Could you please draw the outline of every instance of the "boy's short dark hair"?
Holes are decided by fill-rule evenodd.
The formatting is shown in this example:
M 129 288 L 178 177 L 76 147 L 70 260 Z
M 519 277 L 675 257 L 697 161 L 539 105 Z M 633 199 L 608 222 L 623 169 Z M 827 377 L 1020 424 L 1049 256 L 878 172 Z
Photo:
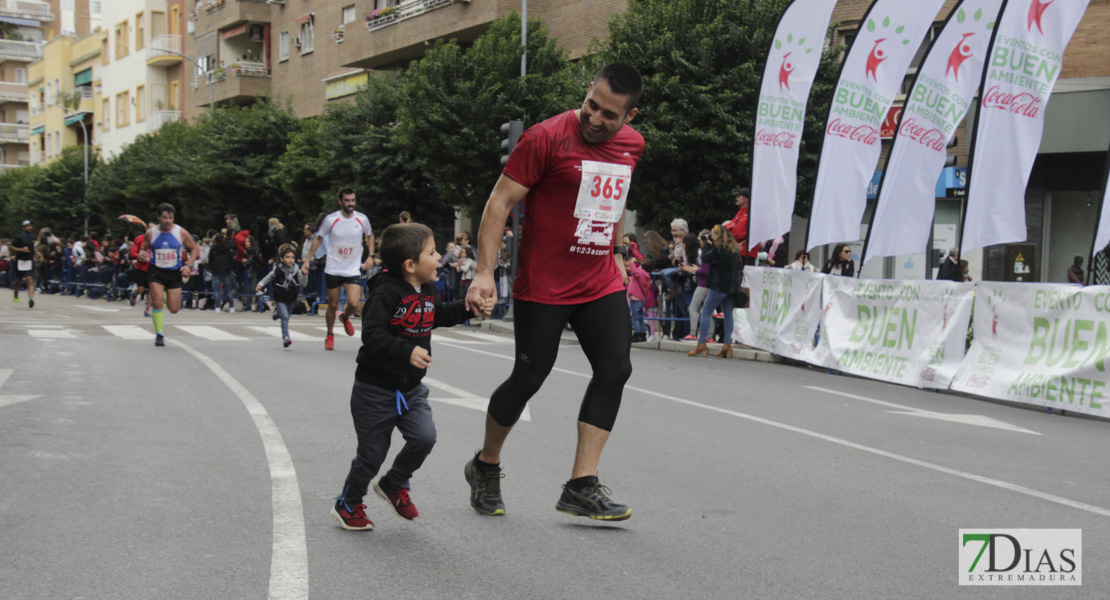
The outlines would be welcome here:
M 277 254 L 277 258 L 281 259 L 287 252 L 292 252 L 296 257 L 296 249 L 291 243 L 286 243 L 281 245 L 278 249 Z
M 404 273 L 403 265 L 406 260 L 418 261 L 427 239 L 432 238 L 434 235 L 431 229 L 420 223 L 399 223 L 388 226 L 382 234 L 380 252 L 383 265 L 387 270 L 399 277 L 403 277 Z
M 156 213 L 159 217 L 162 214 L 167 212 L 171 214 L 175 214 L 175 209 L 173 205 L 168 203 L 162 203 L 157 206 Z
M 604 66 L 594 77 L 595 82 L 605 80 L 614 94 L 628 95 L 626 111 L 638 107 L 643 90 L 642 79 L 637 70 L 628 63 L 620 62 L 614 62 Z

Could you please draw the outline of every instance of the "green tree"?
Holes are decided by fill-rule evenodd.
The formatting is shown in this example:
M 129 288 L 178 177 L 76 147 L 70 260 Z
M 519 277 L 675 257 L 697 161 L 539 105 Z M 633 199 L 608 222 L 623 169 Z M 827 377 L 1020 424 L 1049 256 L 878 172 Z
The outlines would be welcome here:
M 577 106 L 585 89 L 581 69 L 568 61 L 566 51 L 560 49 L 538 21 L 528 21 L 528 76 L 520 78 L 521 44 L 519 15 L 512 13 L 498 20 L 466 51 L 454 40 L 439 41 L 421 60 L 411 64 L 400 84 L 398 114 L 398 138 L 400 145 L 417 158 L 419 165 L 435 182 L 441 199 L 473 216 L 479 215 L 501 170 L 500 125 L 511 119 L 524 119 L 526 127 Z
M 637 67 L 644 79 L 645 92 L 634 125 L 646 140 L 645 155 L 635 171 L 628 205 L 637 211 L 640 225 L 665 232 L 672 218 L 683 217 L 696 229 L 729 219 L 736 212 L 730 190 L 750 184 L 753 135 L 760 81 L 776 25 L 789 0 L 633 0 L 627 12 L 614 16 L 610 24 L 610 36 L 598 50 L 598 61 L 623 60 Z M 835 47 L 825 53 L 811 97 L 800 152 L 797 214 L 808 215 L 822 126 L 836 75 L 835 61 L 840 49 Z
M 47 165 L 12 170 L 0 177 L 0 229 L 6 237 L 12 235 L 19 227 L 19 222 L 30 218 L 37 228 L 49 226 L 55 234 L 61 236 L 82 234 L 84 230 L 85 212 L 83 147 L 75 146 L 64 148 L 61 157 Z M 100 220 L 95 206 L 89 203 L 90 228 L 94 228 Z M 90 177 L 100 163 L 97 155 L 92 151 L 89 164 Z

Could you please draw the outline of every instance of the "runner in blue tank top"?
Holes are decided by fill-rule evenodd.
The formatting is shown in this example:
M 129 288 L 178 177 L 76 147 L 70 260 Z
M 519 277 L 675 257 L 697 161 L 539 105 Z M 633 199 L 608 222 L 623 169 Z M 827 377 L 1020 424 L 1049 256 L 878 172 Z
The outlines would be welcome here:
M 199 253 L 199 247 L 187 231 L 174 223 L 175 210 L 172 204 L 164 203 L 157 207 L 158 222 L 156 226 L 148 230 L 145 236 L 145 246 L 140 255 L 140 260 L 151 264 L 148 272 L 149 282 L 149 290 L 152 306 L 151 313 L 156 335 L 155 346 L 164 346 L 163 323 L 163 307 L 168 306 L 170 312 L 176 314 L 181 307 L 181 290 L 183 279 L 191 274 Z M 183 249 L 189 252 L 188 258 L 183 261 L 182 256 Z

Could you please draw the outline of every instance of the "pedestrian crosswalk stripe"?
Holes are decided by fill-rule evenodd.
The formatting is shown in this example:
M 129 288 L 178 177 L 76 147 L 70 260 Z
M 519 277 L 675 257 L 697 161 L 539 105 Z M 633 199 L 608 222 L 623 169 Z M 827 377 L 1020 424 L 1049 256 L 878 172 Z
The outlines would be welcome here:
M 40 339 L 76 339 L 76 336 L 70 330 L 50 328 L 29 328 L 28 332 L 33 338 Z
M 207 326 L 196 326 L 174 325 L 174 327 L 195 336 L 215 341 L 247 341 L 247 338 L 228 333 L 215 327 Z
M 283 337 L 282 335 L 280 326 L 250 326 L 249 329 L 268 335 L 279 338 Z M 311 335 L 290 330 L 290 336 L 293 341 L 311 341 L 318 340 L 319 338 Z
M 135 325 L 103 325 L 103 329 L 115 336 L 126 339 L 131 339 L 148 340 L 153 338 L 154 334 L 153 330 Z
M 333 333 L 344 333 L 344 328 L 341 322 L 337 319 L 336 325 L 335 325 Z M 320 331 L 327 332 L 327 326 L 318 326 L 314 328 Z M 360 330 L 357 326 L 356 329 L 356 336 Z

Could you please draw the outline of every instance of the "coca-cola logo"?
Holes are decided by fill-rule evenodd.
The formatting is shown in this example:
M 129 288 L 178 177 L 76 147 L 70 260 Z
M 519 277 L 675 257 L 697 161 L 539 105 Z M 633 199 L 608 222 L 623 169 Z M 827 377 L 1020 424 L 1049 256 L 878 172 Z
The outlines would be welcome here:
M 1033 118 L 1038 116 L 1042 100 L 1033 94 L 1026 92 L 1015 94 L 1006 93 L 1001 91 L 998 86 L 992 86 L 983 97 L 982 103 L 984 108 L 996 108 L 1021 116 Z
M 880 131 L 876 128 L 865 124 L 857 125 L 842 122 L 838 117 L 828 124 L 827 131 L 827 135 L 834 135 L 870 145 L 878 144 L 880 137 Z
M 786 132 L 775 133 L 760 129 L 757 133 L 756 140 L 756 145 L 765 145 L 787 149 L 793 149 L 799 135 Z
M 911 118 L 904 120 L 899 131 L 900 135 L 911 139 L 938 152 L 943 152 L 947 141 L 946 136 L 939 128 L 928 128 L 917 123 L 915 119 Z

